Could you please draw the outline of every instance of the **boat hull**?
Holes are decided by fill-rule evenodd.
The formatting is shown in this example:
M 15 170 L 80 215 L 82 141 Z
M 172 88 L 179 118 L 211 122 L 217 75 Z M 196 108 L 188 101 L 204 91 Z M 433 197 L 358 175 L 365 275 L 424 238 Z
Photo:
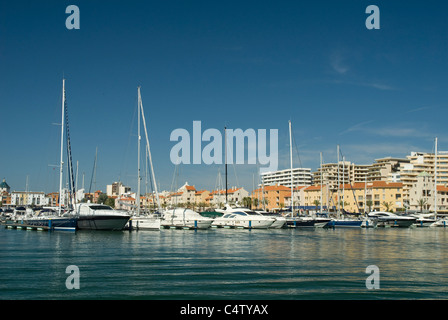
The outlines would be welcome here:
M 380 227 L 387 227 L 406 228 L 410 227 L 414 224 L 415 220 L 385 220 L 379 219 L 378 222 L 377 226 Z
M 202 220 L 194 220 L 174 219 L 169 219 L 165 220 L 161 220 L 160 225 L 162 228 L 177 228 L 196 229 L 206 229 L 210 228 L 213 221 L 212 219 Z
M 361 227 L 362 221 L 363 220 L 350 220 L 338 219 L 334 219 L 336 220 L 332 220 L 329 222 L 327 224 L 328 227 L 337 228 L 357 228 Z
M 145 218 L 147 217 L 139 218 L 135 218 L 135 217 L 129 220 L 129 224 L 132 229 L 141 230 L 160 230 L 161 226 L 161 219 L 159 218 Z
M 123 230 L 130 218 L 130 217 L 125 215 L 125 216 L 108 215 L 102 216 L 100 215 L 84 216 L 80 215 L 77 222 L 78 229 L 83 230 Z
M 29 219 L 23 220 L 23 223 L 30 226 L 43 227 L 47 227 L 56 230 L 65 231 L 63 230 L 71 231 L 76 230 L 77 226 L 77 218 L 76 218 L 54 217 L 56 218 L 49 218 Z
M 265 229 L 269 228 L 273 225 L 274 221 L 274 219 L 252 220 L 240 220 L 232 219 L 218 218 L 212 223 L 212 227 L 223 228 L 234 228 L 257 229 Z

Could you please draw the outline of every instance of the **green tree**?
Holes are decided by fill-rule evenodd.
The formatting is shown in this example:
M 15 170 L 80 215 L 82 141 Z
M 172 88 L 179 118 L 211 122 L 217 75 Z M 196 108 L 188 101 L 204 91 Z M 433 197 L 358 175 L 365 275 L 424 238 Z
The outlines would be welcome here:
M 366 204 L 369 209 L 369 213 L 371 210 L 371 206 L 372 208 L 373 202 L 371 200 L 367 200 L 366 203 Z
M 101 193 L 103 194 L 100 194 L 97 200 L 97 203 L 100 204 L 104 204 L 108 198 L 107 194 Z
M 113 208 L 115 208 L 115 199 L 108 197 L 106 201 L 105 200 L 104 204 L 109 206 Z
M 422 198 L 418 200 L 418 204 L 420 207 L 420 211 L 423 212 L 423 207 L 425 207 L 427 203 L 427 200 Z
M 316 210 L 317 212 L 318 208 L 319 204 L 320 206 L 320 201 L 316 199 L 316 200 L 313 201 L 314 206 L 315 204 Z
M 250 197 L 244 197 L 242 200 L 243 206 L 251 209 L 252 207 L 252 198 Z
M 392 203 L 391 202 L 387 202 L 385 201 L 381 204 L 385 207 L 385 211 L 390 212 L 391 212 Z

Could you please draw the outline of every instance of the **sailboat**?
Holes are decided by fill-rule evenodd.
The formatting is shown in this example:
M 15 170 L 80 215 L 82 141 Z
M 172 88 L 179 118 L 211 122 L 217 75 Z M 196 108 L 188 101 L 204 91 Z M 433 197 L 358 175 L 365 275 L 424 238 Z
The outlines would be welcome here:
M 77 218 L 69 215 L 63 215 L 61 203 L 62 203 L 63 157 L 63 147 L 64 135 L 66 132 L 67 140 L 67 144 L 69 159 L 69 165 L 71 161 L 68 127 L 68 117 L 65 112 L 67 108 L 65 94 L 65 79 L 63 79 L 62 98 L 61 139 L 60 148 L 60 174 L 59 197 L 59 212 L 44 210 L 36 214 L 26 216 L 22 221 L 22 223 L 30 226 L 47 227 L 54 230 L 65 231 L 75 231 L 77 227 Z M 64 131 L 64 122 L 66 122 L 66 131 Z
M 153 168 L 152 159 L 150 151 L 149 140 L 147 133 L 146 124 L 141 97 L 140 86 L 138 88 L 138 168 L 136 202 L 136 211 L 135 215 L 131 218 L 129 222 L 129 226 L 132 230 L 134 228 L 137 230 L 160 230 L 161 226 L 161 222 L 162 218 L 159 212 L 161 211 L 154 171 Z M 146 213 L 142 214 L 140 205 L 141 181 L 140 158 L 141 127 L 141 119 L 143 119 L 143 123 L 145 131 L 146 141 L 146 150 L 149 157 L 151 170 L 157 202 L 158 212 L 154 213 Z
M 361 227 L 363 220 L 359 219 L 353 219 L 345 217 L 346 216 L 341 217 L 340 214 L 339 206 L 340 198 L 339 194 L 340 192 L 340 184 L 339 167 L 339 163 L 340 149 L 338 144 L 337 147 L 337 154 L 338 176 L 338 191 L 337 195 L 338 201 L 337 207 L 338 213 L 338 217 L 334 219 L 327 224 L 328 227 L 339 228 L 339 227 L 346 228 L 353 228 Z M 343 184 L 345 184 L 345 171 L 344 174 Z M 345 160 L 344 158 L 343 162 L 343 164 Z

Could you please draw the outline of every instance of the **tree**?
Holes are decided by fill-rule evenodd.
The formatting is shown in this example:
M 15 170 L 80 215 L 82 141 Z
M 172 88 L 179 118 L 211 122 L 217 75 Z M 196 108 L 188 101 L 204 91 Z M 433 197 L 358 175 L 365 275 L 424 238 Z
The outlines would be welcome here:
M 371 210 L 371 206 L 372 208 L 373 202 L 371 200 L 367 200 L 366 203 L 367 207 L 368 205 L 369 211 L 370 213 Z
M 113 208 L 115 208 L 115 199 L 108 197 L 106 201 L 105 200 L 104 204 L 109 206 Z
M 390 212 L 391 212 L 392 203 L 391 202 L 387 202 L 385 201 L 381 204 L 385 207 L 385 211 Z
M 108 198 L 107 194 L 101 193 L 103 194 L 100 194 L 97 200 L 97 203 L 100 204 L 104 204 Z
M 252 207 L 252 198 L 250 197 L 244 197 L 242 200 L 242 202 L 243 206 L 251 209 Z
M 420 211 L 423 212 L 423 207 L 426 206 L 427 202 L 427 200 L 422 198 L 418 200 L 418 204 L 420 207 Z
M 315 204 L 316 210 L 317 212 L 318 208 L 319 204 L 320 206 L 320 201 L 316 199 L 316 200 L 313 201 L 314 206 Z

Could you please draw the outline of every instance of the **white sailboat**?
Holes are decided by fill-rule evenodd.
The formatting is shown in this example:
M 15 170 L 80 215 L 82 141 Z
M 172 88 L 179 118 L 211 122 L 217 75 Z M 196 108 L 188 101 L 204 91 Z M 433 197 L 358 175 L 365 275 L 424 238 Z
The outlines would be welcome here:
M 64 123 L 67 122 L 68 127 L 68 119 L 65 113 L 66 109 L 65 84 L 65 79 L 63 79 L 62 88 L 61 134 L 60 149 L 60 163 L 59 167 L 60 171 L 59 196 L 59 210 L 57 214 L 55 211 L 44 211 L 37 213 L 33 213 L 23 218 L 22 223 L 32 226 L 47 227 L 54 230 L 65 231 L 75 231 L 77 227 L 77 218 L 70 215 L 65 215 L 63 216 L 61 203 L 62 201 L 62 190 L 63 172 L 64 136 L 65 132 Z M 67 132 L 67 147 L 70 148 L 69 142 L 68 131 Z M 71 152 L 68 148 L 69 152 L 69 166 L 71 163 Z
M 134 228 L 138 230 L 160 230 L 161 226 L 162 217 L 159 212 L 161 211 L 157 188 L 150 149 L 148 136 L 147 132 L 146 123 L 141 97 L 140 86 L 138 88 L 138 182 L 136 198 L 136 213 L 131 219 L 129 223 L 129 228 Z M 140 157 L 141 129 L 140 131 L 141 120 L 142 118 L 144 127 L 146 140 L 146 151 L 148 155 L 150 162 L 151 172 L 153 180 L 156 199 L 157 201 L 158 212 L 154 213 L 150 213 L 142 214 L 140 206 L 140 197 L 141 189 L 140 191 L 141 181 Z

